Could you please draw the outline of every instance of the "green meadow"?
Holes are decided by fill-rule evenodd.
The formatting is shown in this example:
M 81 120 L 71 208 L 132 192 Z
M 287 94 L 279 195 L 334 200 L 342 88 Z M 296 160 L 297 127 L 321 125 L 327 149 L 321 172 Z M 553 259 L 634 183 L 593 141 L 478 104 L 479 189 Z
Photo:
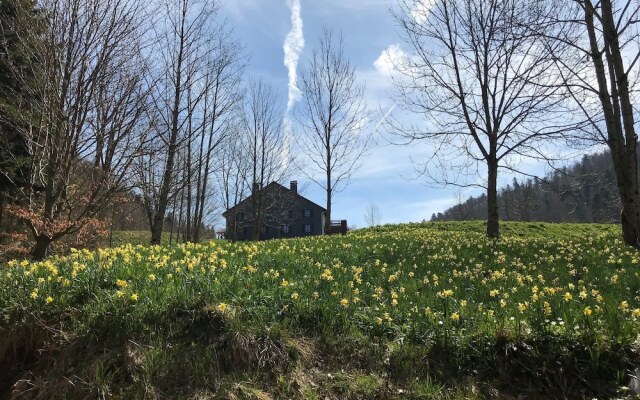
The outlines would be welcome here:
M 95 251 L 80 250 L 37 263 L 15 260 L 0 266 L 0 366 L 0 398 L 40 399 L 51 398 L 317 399 L 634 398 L 628 387 L 634 370 L 640 363 L 640 253 L 622 243 L 618 226 L 527 223 L 503 223 L 500 241 L 487 240 L 481 221 L 385 226 L 354 231 L 345 236 L 329 236 L 250 243 L 214 242 L 153 247 L 129 244 Z

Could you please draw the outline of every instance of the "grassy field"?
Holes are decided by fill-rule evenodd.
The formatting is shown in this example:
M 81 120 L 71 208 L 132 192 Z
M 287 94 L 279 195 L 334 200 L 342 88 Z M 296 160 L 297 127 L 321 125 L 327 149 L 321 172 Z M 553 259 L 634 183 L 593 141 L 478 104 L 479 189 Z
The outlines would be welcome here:
M 93 252 L 83 251 L 37 263 L 15 261 L 0 267 L 0 366 L 0 398 L 96 398 L 301 399 L 633 398 L 628 389 L 630 372 L 640 364 L 638 333 L 640 326 L 640 253 L 622 244 L 617 226 L 526 223 L 504 223 L 502 240 L 492 242 L 483 237 L 484 224 L 477 222 L 402 225 L 355 231 L 344 237 L 319 237 L 251 243 L 216 242 L 163 247 L 125 246 Z
M 105 247 L 119 247 L 125 245 L 147 245 L 150 243 L 151 235 L 149 231 L 114 231 L 111 237 L 107 236 L 105 240 Z M 162 244 L 165 245 L 169 244 L 170 240 L 174 243 L 176 242 L 176 234 L 174 234 L 172 238 L 169 232 L 162 232 Z M 211 240 L 207 238 L 206 240 Z

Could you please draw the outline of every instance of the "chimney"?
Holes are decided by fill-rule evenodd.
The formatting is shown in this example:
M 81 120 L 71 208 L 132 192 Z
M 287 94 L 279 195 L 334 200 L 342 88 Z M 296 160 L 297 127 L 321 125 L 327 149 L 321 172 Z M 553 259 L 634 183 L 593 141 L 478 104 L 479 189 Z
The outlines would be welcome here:
M 297 194 L 297 180 L 296 182 L 295 180 L 290 182 L 290 190 L 295 194 Z
M 252 193 L 255 193 L 259 191 L 260 189 L 260 184 L 258 182 L 254 182 L 253 185 L 252 189 Z

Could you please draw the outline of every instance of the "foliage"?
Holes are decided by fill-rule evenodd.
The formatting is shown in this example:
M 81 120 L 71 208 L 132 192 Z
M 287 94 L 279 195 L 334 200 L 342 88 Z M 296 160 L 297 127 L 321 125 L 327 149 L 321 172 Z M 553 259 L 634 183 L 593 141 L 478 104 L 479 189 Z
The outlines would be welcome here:
M 465 397 L 468 389 L 482 397 L 496 392 L 569 398 L 612 397 L 627 381 L 628 372 L 639 362 L 636 344 L 640 322 L 640 252 L 621 243 L 619 227 L 604 225 L 572 225 L 504 223 L 502 240 L 485 239 L 483 222 L 414 224 L 359 230 L 342 237 L 319 237 L 251 243 L 218 242 L 149 247 L 128 245 L 93 252 L 85 250 L 35 263 L 15 260 L 0 268 L 0 364 L 13 366 L 0 374 L 0 396 L 11 391 L 29 397 L 45 396 L 55 387 L 59 396 L 98 392 L 105 396 L 137 397 L 195 397 L 197 393 L 225 392 L 245 398 L 387 398 L 402 397 L 425 398 Z
M 584 155 L 581 161 L 569 166 L 555 170 L 541 179 L 521 181 L 514 179 L 512 185 L 506 185 L 498 194 L 501 219 L 509 221 L 526 221 L 607 223 L 620 221 L 621 202 L 616 186 L 615 174 L 609 150 L 599 153 Z M 432 221 L 486 219 L 486 207 L 487 199 L 485 195 L 472 197 L 451 207 L 443 212 L 432 215 Z

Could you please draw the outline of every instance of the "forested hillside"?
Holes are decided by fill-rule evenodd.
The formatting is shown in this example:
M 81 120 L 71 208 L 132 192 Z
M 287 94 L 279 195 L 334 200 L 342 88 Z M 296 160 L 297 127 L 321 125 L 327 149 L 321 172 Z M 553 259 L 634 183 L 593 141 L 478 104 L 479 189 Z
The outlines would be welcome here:
M 581 161 L 569 167 L 558 169 L 540 179 L 528 179 L 521 182 L 514 178 L 513 182 L 500 190 L 498 197 L 500 218 L 504 220 L 522 221 L 569 222 L 596 222 L 601 223 L 620 222 L 620 204 L 611 157 L 608 151 L 583 156 Z M 483 194 L 477 197 L 472 197 L 451 207 L 445 211 L 431 216 L 434 221 L 487 219 L 487 196 Z

